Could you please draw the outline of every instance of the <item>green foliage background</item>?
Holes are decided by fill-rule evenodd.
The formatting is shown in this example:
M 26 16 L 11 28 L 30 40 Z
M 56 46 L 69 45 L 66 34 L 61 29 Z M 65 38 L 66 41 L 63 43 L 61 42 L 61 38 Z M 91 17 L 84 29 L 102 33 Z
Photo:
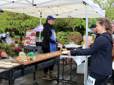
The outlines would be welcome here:
M 80 43 L 82 40 L 82 35 L 78 32 L 61 32 L 63 31 L 57 33 L 57 38 L 58 42 L 62 43 L 63 44 L 68 44 L 69 42 L 73 42 L 77 44 L 81 44 Z
M 23 33 L 28 29 L 33 28 L 37 26 L 39 22 L 39 19 L 35 18 L 36 17 L 31 17 L 24 14 L 14 13 L 10 12 L 6 12 L 6 11 L 2 13 L 0 13 L 0 33 L 2 33 L 6 31 L 7 30 L 13 30 L 11 31 L 15 30 L 19 32 L 19 33 Z
M 23 14 L 9 12 L 5 11 L 6 12 L 0 12 L 0 33 L 3 33 L 9 31 L 12 35 L 13 36 L 18 36 L 16 35 L 22 36 L 24 35 L 27 29 L 31 29 L 37 27 L 35 26 L 39 25 L 40 21 L 39 18 L 33 17 Z M 67 38 L 62 38 L 62 36 L 64 36 L 68 35 L 68 32 L 80 32 L 83 36 L 85 33 L 85 18 L 80 19 L 76 18 L 77 19 L 72 18 L 68 18 L 64 19 L 65 18 L 60 18 L 56 20 L 56 22 L 55 27 L 57 32 L 60 33 L 61 37 L 57 39 L 61 39 L 63 42 L 67 42 L 66 41 L 65 39 Z M 104 0 L 92 0 L 95 2 L 99 4 L 102 8 L 106 10 L 106 18 L 107 16 L 110 20 L 114 20 L 114 6 L 112 6 L 112 3 L 114 3 L 114 0 L 105 0 L 105 3 Z M 89 19 L 89 27 L 93 24 L 95 24 L 97 19 Z M 42 23 L 45 23 L 45 19 L 42 19 Z M 63 33 L 64 32 L 66 33 Z
M 39 18 L 33 17 L 23 14 L 15 13 L 4 11 L 5 12 L 0 11 L 0 33 L 9 32 L 12 36 L 12 37 L 16 39 L 16 36 L 23 37 L 27 29 L 32 29 L 39 25 L 40 21 Z M 86 29 L 85 22 L 85 18 L 80 19 L 76 18 L 77 19 L 72 18 L 68 18 L 64 19 L 65 18 L 60 18 L 56 20 L 55 26 L 57 34 L 57 37 L 58 41 L 62 43 L 62 44 L 66 44 L 70 42 L 71 42 L 70 37 L 72 38 L 72 36 L 76 36 L 77 37 L 72 39 L 72 40 L 77 43 L 80 43 L 81 39 L 82 40 L 80 36 L 85 34 L 85 27 Z M 114 20 L 114 6 L 111 4 L 114 4 L 114 0 L 92 0 L 101 6 L 106 12 L 106 18 L 107 16 L 110 20 Z M 0 49 L 1 49 L 5 50 L 8 54 L 13 56 L 16 54 L 11 50 L 15 49 L 13 47 L 15 46 L 11 46 L 6 44 L 0 43 Z M 97 19 L 89 19 L 89 27 L 93 24 L 95 24 Z M 45 23 L 45 19 L 42 19 L 42 23 Z M 74 40 L 77 40 L 78 38 L 78 42 Z M 21 41 L 20 38 L 19 40 Z

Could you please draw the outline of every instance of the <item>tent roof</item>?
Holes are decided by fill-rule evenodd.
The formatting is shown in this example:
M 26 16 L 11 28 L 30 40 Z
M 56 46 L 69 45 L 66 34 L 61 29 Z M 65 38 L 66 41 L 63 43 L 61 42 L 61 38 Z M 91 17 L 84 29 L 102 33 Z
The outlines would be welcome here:
M 49 15 L 53 15 L 59 18 L 65 18 L 69 17 L 76 18 L 85 18 L 87 15 L 89 18 L 93 18 L 104 17 L 105 15 L 104 11 L 96 4 L 94 3 L 90 0 L 47 0 L 43 1 L 39 0 L 1 0 L 0 3 L 0 8 L 6 10 L 14 12 L 22 13 L 26 13 L 25 14 L 37 17 L 40 17 L 42 13 L 42 17 L 47 17 Z

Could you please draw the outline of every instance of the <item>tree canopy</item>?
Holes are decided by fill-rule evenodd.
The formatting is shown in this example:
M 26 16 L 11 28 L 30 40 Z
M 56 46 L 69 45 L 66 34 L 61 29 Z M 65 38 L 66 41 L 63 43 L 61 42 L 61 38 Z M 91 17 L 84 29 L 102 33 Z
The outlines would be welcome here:
M 5 32 L 7 30 L 16 30 L 20 32 L 18 33 L 22 33 L 26 31 L 26 29 L 31 28 L 33 28 L 37 26 L 39 22 L 39 19 L 35 18 L 36 17 L 31 17 L 24 14 L 15 13 L 9 12 L 5 12 L 7 11 L 0 13 L 0 33 Z
M 2 33 L 8 30 L 14 31 L 18 31 L 14 33 L 21 34 L 25 33 L 26 30 L 31 28 L 35 28 L 38 24 L 39 26 L 40 20 L 38 18 L 29 16 L 24 14 L 15 13 L 4 11 L 6 12 L 0 11 L 0 33 Z M 76 18 L 77 19 L 73 18 L 68 18 L 62 19 L 64 18 L 60 18 L 56 20 L 56 22 L 55 26 L 58 32 L 61 31 L 66 31 L 64 32 L 71 31 L 78 31 L 82 33 L 83 35 L 85 31 L 85 20 L 84 18 L 80 19 Z M 106 10 L 106 17 L 107 17 L 112 20 L 114 20 L 114 0 L 92 0 L 99 4 L 102 8 Z M 95 24 L 96 20 L 97 19 L 89 19 L 89 26 L 90 28 L 91 24 Z M 42 22 L 43 24 L 45 21 L 45 19 L 43 19 Z
M 106 12 L 106 17 L 107 17 L 112 20 L 114 20 L 114 0 L 92 0 L 101 6 Z

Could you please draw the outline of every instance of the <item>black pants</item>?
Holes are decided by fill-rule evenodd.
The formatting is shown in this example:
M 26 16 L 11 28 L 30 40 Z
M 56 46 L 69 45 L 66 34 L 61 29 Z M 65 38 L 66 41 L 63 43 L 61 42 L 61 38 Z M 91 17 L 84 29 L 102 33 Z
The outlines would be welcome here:
M 112 79 L 113 85 L 114 85 L 114 69 L 112 72 Z
M 53 71 L 54 67 L 54 65 L 51 65 L 51 66 L 44 68 L 44 72 L 46 75 L 49 71 Z
M 96 85 L 107 85 L 107 82 L 109 78 L 109 76 L 100 75 L 92 72 L 91 71 L 90 76 L 96 79 L 95 84 Z
M 52 72 L 54 69 L 54 67 L 56 63 L 56 58 L 52 59 L 50 59 L 45 62 L 45 68 L 43 70 L 46 75 L 48 72 Z

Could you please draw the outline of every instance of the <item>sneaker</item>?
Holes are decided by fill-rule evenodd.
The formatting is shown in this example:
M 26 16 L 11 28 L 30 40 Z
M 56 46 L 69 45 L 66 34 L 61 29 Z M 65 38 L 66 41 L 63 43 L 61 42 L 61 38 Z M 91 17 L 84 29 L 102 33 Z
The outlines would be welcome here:
M 44 80 L 52 80 L 50 76 L 48 75 L 46 75 L 41 78 Z
M 50 70 L 49 75 L 51 79 L 56 79 L 57 78 L 53 72 L 51 71 Z
M 0 83 L 2 83 L 2 81 L 4 80 L 0 79 Z

